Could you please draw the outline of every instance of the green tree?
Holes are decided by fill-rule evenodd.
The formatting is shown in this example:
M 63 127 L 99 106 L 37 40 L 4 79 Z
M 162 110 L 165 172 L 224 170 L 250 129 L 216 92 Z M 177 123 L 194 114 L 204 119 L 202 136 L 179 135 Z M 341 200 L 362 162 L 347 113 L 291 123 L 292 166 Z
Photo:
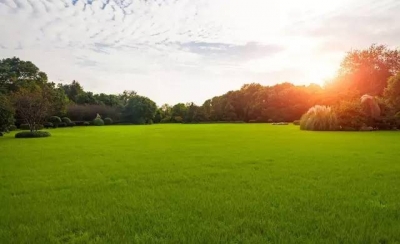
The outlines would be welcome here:
M 73 103 L 77 103 L 78 97 L 80 95 L 84 93 L 83 87 L 82 87 L 78 81 L 73 80 L 71 84 L 59 85 L 60 88 L 63 89 L 69 100 L 75 102 Z
M 146 97 L 135 95 L 128 100 L 126 105 L 123 111 L 123 116 L 127 122 L 135 123 L 137 124 L 141 124 L 148 123 L 153 120 L 157 109 L 156 103 Z
M 399 112 L 400 112 L 400 73 L 398 73 L 398 74 L 390 78 L 388 81 L 387 87 L 385 88 L 384 93 L 383 99 L 390 110 L 390 113 L 393 115 Z
M 11 103 L 6 95 L 2 94 L 0 94 L 0 134 L 1 132 L 5 132 L 8 130 L 8 126 L 13 124 L 14 122 L 14 110 Z
M 362 50 L 353 50 L 348 53 L 341 64 L 338 76 L 330 86 L 328 87 L 333 88 L 334 92 L 338 92 L 350 90 L 356 90 L 360 93 L 357 95 L 368 94 L 373 96 L 378 95 L 382 95 L 385 87 L 386 87 L 388 78 L 400 72 L 400 50 L 392 50 L 383 45 L 372 45 L 370 48 Z
M 0 87 L 7 92 L 13 92 L 17 91 L 23 87 L 33 86 L 37 85 L 41 86 L 46 83 L 48 79 L 46 74 L 40 71 L 38 67 L 29 61 L 23 61 L 16 57 L 0 60 Z
M 188 109 L 186 105 L 182 103 L 177 103 L 179 104 L 174 105 L 171 110 L 171 114 L 173 119 L 176 118 L 181 118 L 181 119 L 185 118 L 187 113 Z M 175 122 L 180 122 L 178 121 L 177 121 Z

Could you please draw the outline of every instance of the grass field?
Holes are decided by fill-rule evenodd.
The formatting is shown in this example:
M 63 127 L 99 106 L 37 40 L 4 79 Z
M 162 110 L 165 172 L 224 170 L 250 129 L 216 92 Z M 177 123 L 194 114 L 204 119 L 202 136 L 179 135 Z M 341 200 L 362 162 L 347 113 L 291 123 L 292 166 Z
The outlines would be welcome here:
M 11 133 L 0 139 L 0 243 L 367 243 L 400 243 L 400 132 L 305 132 L 294 126 L 275 126 L 263 124 L 219 124 L 215 125 L 170 125 L 87 127 L 50 130 L 53 137 L 34 139 L 14 139 Z

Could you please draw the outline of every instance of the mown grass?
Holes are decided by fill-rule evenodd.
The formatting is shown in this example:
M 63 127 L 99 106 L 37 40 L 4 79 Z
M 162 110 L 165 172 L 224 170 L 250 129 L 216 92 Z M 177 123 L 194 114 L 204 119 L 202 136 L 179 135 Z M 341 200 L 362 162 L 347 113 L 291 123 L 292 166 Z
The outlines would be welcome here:
M 53 130 L 51 138 L 15 139 L 11 133 L 0 139 L 0 243 L 366 243 L 400 243 L 400 132 L 313 132 L 301 131 L 296 126 L 274 126 L 262 124 L 220 124 L 215 125 L 168 125 L 65 128 Z

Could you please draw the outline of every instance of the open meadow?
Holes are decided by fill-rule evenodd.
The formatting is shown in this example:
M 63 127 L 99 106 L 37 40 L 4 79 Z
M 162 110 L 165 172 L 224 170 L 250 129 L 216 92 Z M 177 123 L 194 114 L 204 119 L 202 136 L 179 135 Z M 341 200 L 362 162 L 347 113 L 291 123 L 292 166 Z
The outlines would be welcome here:
M 400 243 L 400 132 L 320 132 L 302 131 L 296 126 L 274 126 L 267 124 L 220 124 L 186 125 L 82 127 L 52 129 L 50 138 L 14 139 L 14 132 L 0 138 L 0 243 L 301 243 Z

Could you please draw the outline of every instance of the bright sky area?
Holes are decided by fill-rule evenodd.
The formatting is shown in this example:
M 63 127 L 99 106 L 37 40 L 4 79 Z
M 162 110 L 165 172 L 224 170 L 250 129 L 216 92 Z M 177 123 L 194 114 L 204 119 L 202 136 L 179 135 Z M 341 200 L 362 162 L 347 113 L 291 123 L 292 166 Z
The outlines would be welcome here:
M 269 85 L 287 81 L 297 84 L 323 83 L 334 75 L 345 53 L 354 48 L 365 48 L 374 43 L 387 45 L 392 48 L 398 48 L 400 41 L 400 0 L 337 0 L 333 1 L 307 0 L 280 0 L 126 0 L 0 0 L 0 58 L 17 57 L 34 62 L 39 68 L 47 73 L 51 81 L 67 83 L 77 79 L 88 91 L 120 94 L 124 90 L 135 90 L 141 95 L 148 96 L 159 104 L 195 101 L 200 104 L 207 99 L 234 89 L 239 89 L 243 84 L 254 82 Z

